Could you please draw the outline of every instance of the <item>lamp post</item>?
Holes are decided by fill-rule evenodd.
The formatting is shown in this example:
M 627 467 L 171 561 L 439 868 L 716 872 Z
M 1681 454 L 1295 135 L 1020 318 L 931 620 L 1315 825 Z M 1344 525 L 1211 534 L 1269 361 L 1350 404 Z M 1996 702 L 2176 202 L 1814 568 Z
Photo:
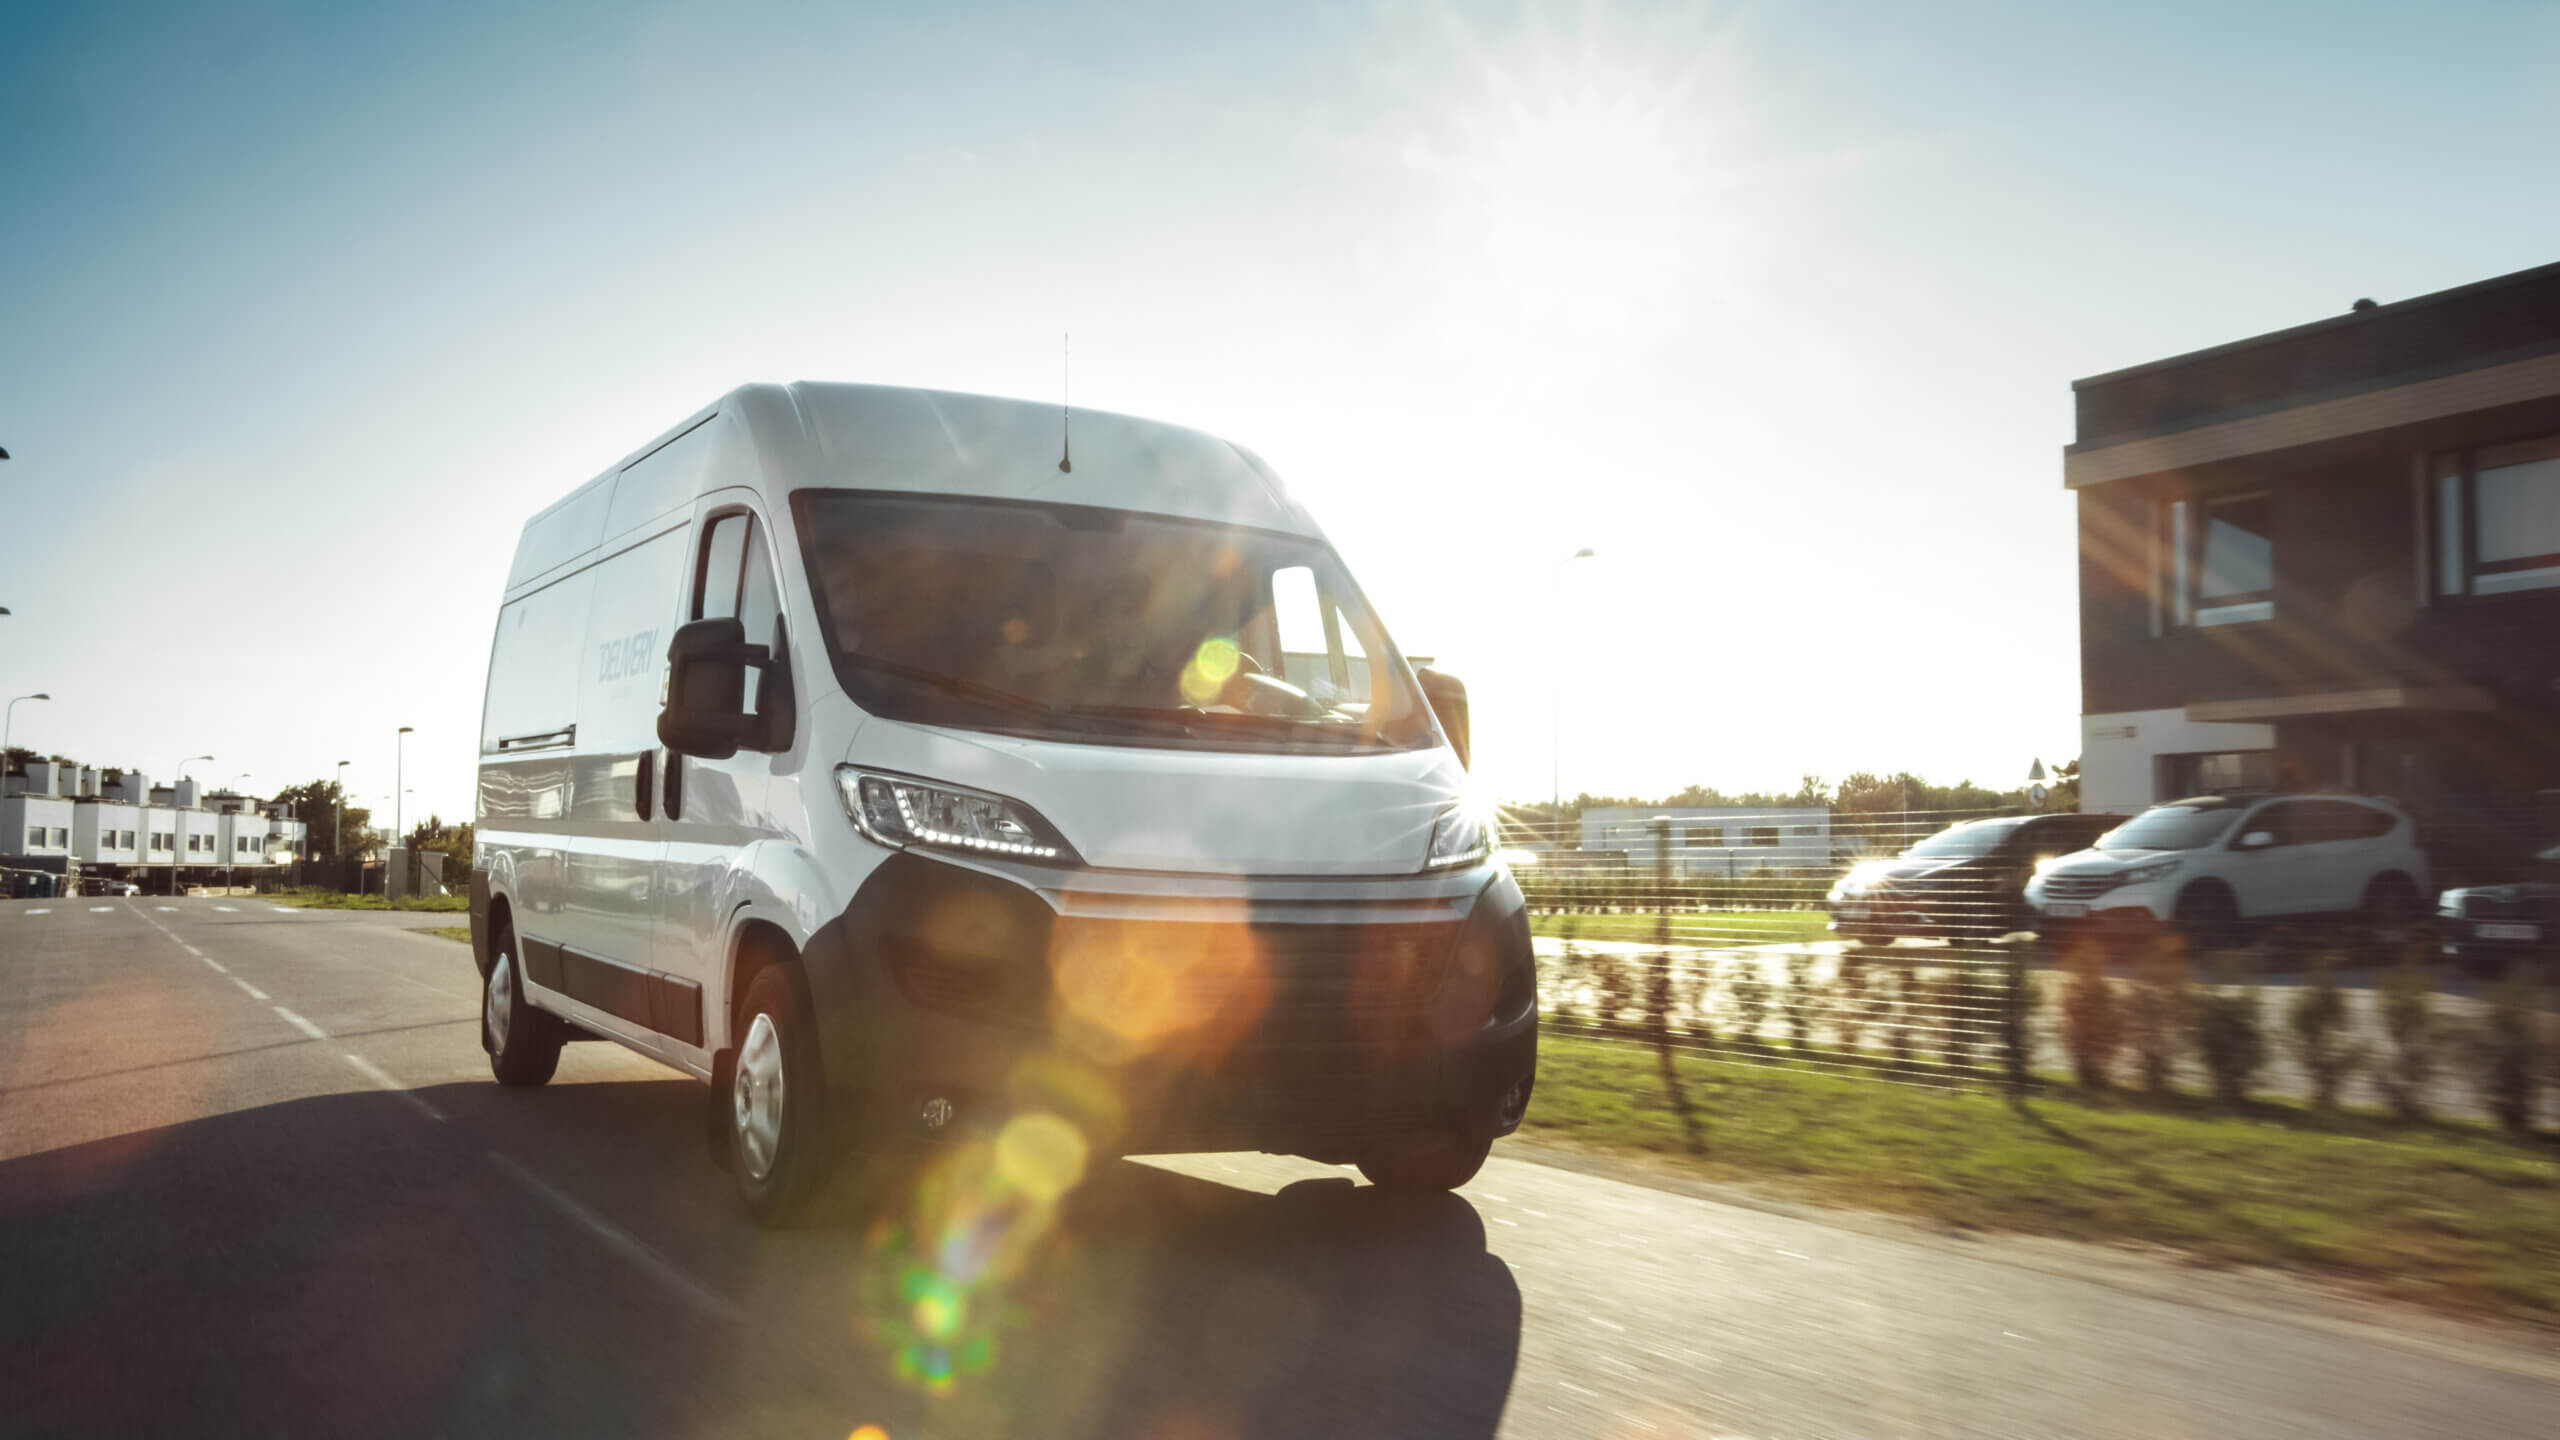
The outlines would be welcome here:
M 404 843 L 402 838 L 405 833 L 403 798 L 406 792 L 402 787 L 402 777 L 405 759 L 405 736 L 414 731 L 412 726 L 400 726 L 395 741 L 395 824 L 393 832 L 393 844 L 398 845 Z
M 1561 807 L 1560 774 L 1562 669 L 1559 663 L 1551 689 L 1551 818 L 1555 828 L 1553 851 L 1560 853 L 1563 849 L 1564 827 Z M 1595 557 L 1595 551 L 1586 545 L 1556 562 L 1552 573 L 1551 594 L 1551 611 L 1557 619 L 1557 640 L 1562 640 L 1562 622 L 1560 584 L 1564 569 L 1575 561 Z M 1562 647 L 1559 643 L 1557 652 L 1560 659 Z
M 343 773 L 350 761 L 342 760 L 337 762 L 333 782 L 333 815 L 331 857 L 332 865 L 339 867 L 343 876 L 343 855 L 341 845 L 343 821 Z
M 50 693 L 38 692 L 10 699 L 4 713 L 0 711 L 0 765 L 5 765 L 5 759 L 8 748 L 7 735 L 13 725 L 15 705 L 25 700 L 50 701 Z M 6 614 L 5 609 L 0 609 L 0 614 Z

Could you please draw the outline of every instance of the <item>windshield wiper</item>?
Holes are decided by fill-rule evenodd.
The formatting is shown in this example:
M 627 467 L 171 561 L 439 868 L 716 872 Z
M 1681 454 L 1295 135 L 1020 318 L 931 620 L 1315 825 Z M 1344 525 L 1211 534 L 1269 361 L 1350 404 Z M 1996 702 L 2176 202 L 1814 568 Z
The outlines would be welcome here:
M 848 663 L 906 680 L 948 694 L 1020 713 L 1051 717 L 1058 713 L 1059 708 L 1033 698 L 956 676 L 856 652 L 845 655 Z

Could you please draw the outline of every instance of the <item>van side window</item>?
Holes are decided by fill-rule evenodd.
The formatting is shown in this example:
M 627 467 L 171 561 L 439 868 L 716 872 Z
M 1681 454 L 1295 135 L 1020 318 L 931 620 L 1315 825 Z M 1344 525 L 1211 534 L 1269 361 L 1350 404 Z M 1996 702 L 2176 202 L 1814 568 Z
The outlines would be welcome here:
M 738 618 L 748 643 L 767 646 L 777 658 L 788 657 L 781 622 L 780 596 L 764 536 L 751 515 L 736 512 L 714 519 L 704 538 L 691 607 L 691 619 Z M 749 713 L 767 719 L 763 741 L 749 748 L 776 750 L 789 748 L 792 704 L 787 664 L 766 668 L 750 688 Z

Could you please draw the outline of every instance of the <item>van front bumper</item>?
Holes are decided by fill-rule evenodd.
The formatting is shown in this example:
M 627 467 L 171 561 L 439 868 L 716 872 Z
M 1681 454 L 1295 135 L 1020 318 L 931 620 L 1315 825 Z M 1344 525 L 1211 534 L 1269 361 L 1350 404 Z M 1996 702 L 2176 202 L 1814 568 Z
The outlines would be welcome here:
M 1500 1135 L 1517 1126 L 1534 1082 L 1537 1033 L 1534 960 L 1518 888 L 1501 869 L 1397 880 L 1238 880 L 967 866 L 904 852 L 881 864 L 840 919 L 815 935 L 803 960 L 828 1080 L 861 1141 L 978 1134 L 1035 1109 L 1068 1117 L 1104 1153 L 1258 1149 L 1347 1162 L 1393 1137 L 1448 1133 Z

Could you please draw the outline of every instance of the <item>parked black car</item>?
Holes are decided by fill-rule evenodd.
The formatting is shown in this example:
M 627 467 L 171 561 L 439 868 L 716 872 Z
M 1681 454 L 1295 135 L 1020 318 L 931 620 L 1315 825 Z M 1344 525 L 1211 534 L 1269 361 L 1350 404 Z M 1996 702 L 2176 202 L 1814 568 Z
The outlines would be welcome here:
M 2086 849 L 2101 835 L 2122 822 L 2122 816 L 2072 813 L 1992 818 L 1959 823 L 1923 840 L 1895 858 L 1865 862 L 1851 869 L 1829 892 L 1830 929 L 1845 939 L 1881 944 L 1899 936 L 1982 939 L 2033 927 L 2037 919 L 2023 899 L 2023 889 L 2038 862 Z
M 2515 961 L 2543 961 L 2560 949 L 2560 846 L 2542 852 L 2536 859 L 2543 878 L 2448 889 L 2441 893 L 2435 918 L 2442 956 L 2473 976 L 2501 975 Z

